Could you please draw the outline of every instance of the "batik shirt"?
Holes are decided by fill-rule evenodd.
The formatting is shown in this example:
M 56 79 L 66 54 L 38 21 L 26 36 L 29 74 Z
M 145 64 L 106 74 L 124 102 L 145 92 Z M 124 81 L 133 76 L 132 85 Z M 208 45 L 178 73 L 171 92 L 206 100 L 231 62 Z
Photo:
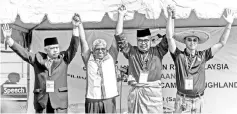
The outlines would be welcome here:
M 161 80 L 162 61 L 163 57 L 168 51 L 168 43 L 166 38 L 163 38 L 160 43 L 153 47 L 152 47 L 146 52 L 145 53 L 139 50 L 137 46 L 133 46 L 129 43 L 127 42 L 123 42 L 125 43 L 122 51 L 125 57 L 126 58 L 128 59 L 128 63 L 129 75 L 130 75 L 134 78 L 136 82 L 139 82 L 140 74 L 144 69 L 143 68 L 143 61 L 145 61 L 146 61 L 147 68 L 148 72 L 147 82 L 151 82 L 159 80 Z M 118 38 L 116 39 L 120 39 L 120 37 L 123 37 L 122 34 L 120 35 L 116 35 L 114 36 Z M 144 60 L 144 57 L 146 57 L 146 59 Z

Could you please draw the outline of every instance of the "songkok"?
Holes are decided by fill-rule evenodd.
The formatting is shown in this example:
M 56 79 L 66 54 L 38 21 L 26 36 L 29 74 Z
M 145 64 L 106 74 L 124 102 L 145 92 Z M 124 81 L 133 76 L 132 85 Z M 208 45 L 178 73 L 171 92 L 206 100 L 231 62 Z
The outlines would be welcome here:
M 58 44 L 58 41 L 56 37 L 52 37 L 50 38 L 46 38 L 44 41 L 44 45 L 45 47 L 49 45 L 53 45 Z
M 137 37 L 141 37 L 150 36 L 151 34 L 149 28 L 141 30 L 137 30 Z
M 101 45 L 105 48 L 106 48 L 107 44 L 105 40 L 103 39 L 97 39 L 93 41 L 92 48 L 93 49 L 97 46 Z

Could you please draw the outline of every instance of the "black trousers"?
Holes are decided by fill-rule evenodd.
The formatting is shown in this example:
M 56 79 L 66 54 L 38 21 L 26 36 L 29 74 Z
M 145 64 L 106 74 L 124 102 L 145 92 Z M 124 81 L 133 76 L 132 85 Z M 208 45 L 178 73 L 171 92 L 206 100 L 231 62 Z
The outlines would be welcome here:
M 67 108 L 63 109 L 59 109 L 58 107 L 58 109 L 54 109 L 51 104 L 50 99 L 48 96 L 48 101 L 46 107 L 46 113 L 67 113 Z M 44 109 L 43 108 L 39 110 L 36 110 L 36 113 L 43 113 Z
M 92 99 L 86 98 L 85 101 L 85 113 L 116 113 L 116 97 L 112 97 L 114 98 L 104 99 Z

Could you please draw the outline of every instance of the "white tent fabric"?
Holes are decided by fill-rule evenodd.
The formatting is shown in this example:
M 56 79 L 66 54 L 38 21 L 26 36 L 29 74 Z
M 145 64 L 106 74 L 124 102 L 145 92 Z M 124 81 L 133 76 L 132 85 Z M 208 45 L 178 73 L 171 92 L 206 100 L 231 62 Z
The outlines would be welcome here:
M 224 8 L 229 8 L 237 12 L 237 7 L 235 3 L 236 0 L 0 0 L 0 24 L 9 23 L 13 29 L 13 35 L 17 36 L 15 40 L 20 40 L 26 42 L 25 35 L 33 30 L 43 30 L 43 32 L 49 32 L 44 30 L 71 30 L 72 27 L 70 23 L 72 17 L 74 13 L 79 13 L 84 23 L 83 24 L 86 29 L 107 29 L 114 30 L 116 25 L 117 13 L 117 8 L 123 4 L 127 7 L 128 13 L 125 19 L 124 26 L 125 30 L 143 28 L 147 27 L 152 28 L 164 28 L 166 25 L 165 16 L 166 18 L 166 8 L 168 4 L 176 5 L 176 14 L 177 20 L 175 20 L 175 27 L 181 30 L 180 28 L 190 29 L 194 27 L 198 28 L 199 27 L 203 27 L 203 30 L 207 31 L 204 27 L 216 27 L 219 29 L 223 29 L 217 27 L 222 27 L 227 24 L 221 16 L 224 12 Z M 208 98 L 212 98 L 210 103 L 210 107 L 212 107 L 213 103 L 219 106 L 218 103 L 214 102 L 218 96 L 214 97 L 210 93 Z M 224 102 L 232 101 L 234 97 L 227 96 L 227 97 L 218 97 Z M 233 111 L 235 105 L 226 105 L 224 109 Z M 231 90 L 225 89 L 221 89 L 223 94 Z M 237 21 L 235 18 L 233 26 L 237 26 Z M 229 47 L 234 50 L 231 46 L 236 46 L 236 43 L 229 41 L 234 44 Z M 230 65 L 235 66 L 234 62 L 229 61 Z M 232 51 L 221 51 L 224 52 L 228 52 L 235 55 Z M 231 34 L 232 39 L 236 32 L 232 32 L 232 36 Z M 19 37 L 22 32 L 25 36 Z M 234 59 L 222 59 L 225 60 L 236 60 Z M 218 40 L 219 36 L 217 37 L 212 37 Z M 38 40 L 32 37 L 33 41 Z M 60 35 L 55 33 L 51 35 Z M 221 110 L 216 110 L 212 109 L 217 112 Z M 229 56 L 229 54 L 221 54 L 225 55 Z M 218 64 L 219 58 L 216 61 Z M 219 89 L 214 90 L 219 92 Z M 31 81 L 35 81 L 34 80 L 30 78 Z M 213 33 L 219 33 L 214 31 Z M 230 80 L 227 77 L 226 80 Z M 234 93 L 229 95 L 235 95 Z M 229 99 L 223 99 L 228 97 Z M 220 99 L 217 100 L 219 103 Z M 221 61 L 224 63 L 226 61 Z M 213 77 L 212 79 L 217 79 Z M 237 16 L 235 13 L 235 17 Z M 235 29 L 232 31 L 236 31 Z M 237 56 L 233 56 L 234 58 Z M 225 71 L 222 73 L 226 73 Z M 218 95 L 221 96 L 222 94 Z
M 30 23 L 39 24 L 43 19 L 46 14 L 50 23 L 67 23 L 71 21 L 71 18 L 74 13 L 80 13 L 81 17 L 84 22 L 100 22 L 106 13 L 107 13 L 112 20 L 116 20 L 117 12 L 118 7 L 123 4 L 127 7 L 128 11 L 128 15 L 126 16 L 126 20 L 130 20 L 134 18 L 134 13 L 137 12 L 145 15 L 146 19 L 158 19 L 162 11 L 166 12 L 165 8 L 166 8 L 168 4 L 177 5 L 177 11 L 176 16 L 178 19 L 183 18 L 188 18 L 193 9 L 198 18 L 203 18 L 207 19 L 214 18 L 220 18 L 225 8 L 230 8 L 237 12 L 237 6 L 234 4 L 236 0 L 0 0 L 0 24 L 5 23 L 13 23 L 18 15 L 19 15 L 23 23 Z

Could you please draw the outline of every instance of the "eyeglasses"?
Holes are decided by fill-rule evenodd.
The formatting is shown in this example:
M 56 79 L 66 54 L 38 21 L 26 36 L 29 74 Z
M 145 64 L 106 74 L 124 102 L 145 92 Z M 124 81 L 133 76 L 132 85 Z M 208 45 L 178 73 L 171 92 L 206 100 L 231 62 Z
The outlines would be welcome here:
M 106 48 L 95 48 L 95 51 L 99 52 L 100 50 L 104 52 L 105 50 L 106 52 Z
M 147 43 L 151 40 L 147 39 L 143 39 L 145 40 L 139 39 L 138 40 L 139 43 L 144 43 L 142 42 Z
M 197 43 L 198 42 L 198 38 L 193 39 L 191 38 L 187 38 L 188 43 L 189 42 L 193 42 Z

